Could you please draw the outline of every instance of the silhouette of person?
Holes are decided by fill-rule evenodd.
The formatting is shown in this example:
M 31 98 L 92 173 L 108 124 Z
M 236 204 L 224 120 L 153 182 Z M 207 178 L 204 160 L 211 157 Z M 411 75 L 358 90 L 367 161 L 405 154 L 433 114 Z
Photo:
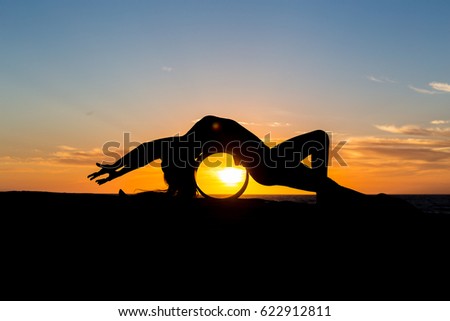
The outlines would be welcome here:
M 273 147 L 268 146 L 254 134 L 234 120 L 208 115 L 197 121 L 185 135 L 162 138 L 143 143 L 138 146 L 112 164 L 95 164 L 101 169 L 87 176 L 92 180 L 104 175 L 109 176 L 95 180 L 99 185 L 103 184 L 136 169 L 144 166 L 155 160 L 160 159 L 164 178 L 168 186 L 167 194 L 187 198 L 195 197 L 197 193 L 197 186 L 195 180 L 195 173 L 202 160 L 215 153 L 228 153 L 232 155 L 235 163 L 246 168 L 251 177 L 260 184 L 268 186 L 280 185 L 316 193 L 318 202 L 331 198 L 335 199 L 344 198 L 360 199 L 366 195 L 356 191 L 342 186 L 328 177 L 329 138 L 326 132 L 318 130 L 300 135 L 287 140 Z M 308 157 L 311 157 L 311 166 L 307 166 L 301 161 Z

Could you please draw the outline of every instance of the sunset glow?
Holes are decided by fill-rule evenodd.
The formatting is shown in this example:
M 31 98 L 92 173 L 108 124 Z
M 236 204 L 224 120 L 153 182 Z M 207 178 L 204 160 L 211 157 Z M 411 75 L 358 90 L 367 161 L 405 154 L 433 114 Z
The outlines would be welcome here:
M 218 153 L 210 156 L 201 163 L 197 171 L 196 178 L 197 184 L 201 189 L 204 192 L 209 195 L 216 195 L 229 196 L 235 194 L 244 184 L 246 171 L 244 167 L 233 164 L 233 159 L 230 154 Z
M 27 2 L 9 1 L 2 4 L 0 66 L 0 190 L 32 190 L 66 192 L 117 193 L 120 188 L 129 193 L 144 190 L 162 190 L 166 188 L 161 168 L 153 164 L 100 186 L 86 179 L 96 169 L 95 162 L 109 162 L 142 142 L 186 133 L 198 119 L 208 114 L 234 119 L 271 146 L 305 132 L 321 129 L 332 135 L 329 175 L 339 183 L 365 193 L 450 194 L 450 72 L 448 65 L 450 42 L 446 41 L 450 27 L 450 2 L 430 0 L 426 2 L 386 1 L 281 1 L 275 0 L 243 1 L 99 1 L 89 2 L 44 0 Z M 215 193 L 225 193 L 239 186 L 236 171 L 229 169 L 217 174 L 203 168 L 198 171 L 199 180 Z M 261 186 L 251 179 L 246 194 L 302 194 L 307 192 L 279 186 Z
M 231 186 L 235 186 L 239 183 L 242 183 L 244 180 L 245 171 L 243 170 L 230 167 L 222 169 L 217 173 L 221 181 L 226 185 Z

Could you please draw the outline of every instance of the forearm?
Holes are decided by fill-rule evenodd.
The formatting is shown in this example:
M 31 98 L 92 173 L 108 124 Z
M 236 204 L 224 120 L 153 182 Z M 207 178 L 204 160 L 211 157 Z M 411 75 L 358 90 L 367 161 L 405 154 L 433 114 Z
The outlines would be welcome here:
M 141 144 L 112 164 L 103 164 L 97 163 L 96 165 L 102 169 L 87 176 L 91 180 L 103 175 L 108 175 L 107 177 L 96 180 L 96 182 L 100 185 L 112 180 L 138 168 L 146 165 L 152 161 L 161 158 L 161 152 L 163 139 L 161 139 Z
M 135 148 L 126 154 L 121 158 L 121 171 L 128 172 L 135 169 L 142 167 L 157 159 L 161 158 L 161 154 L 162 144 L 163 139 L 156 140 L 140 144 Z

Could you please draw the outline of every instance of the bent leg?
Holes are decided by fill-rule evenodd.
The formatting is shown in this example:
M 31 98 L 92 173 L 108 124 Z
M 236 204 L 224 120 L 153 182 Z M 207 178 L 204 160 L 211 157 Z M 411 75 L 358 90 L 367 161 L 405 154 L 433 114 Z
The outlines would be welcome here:
M 316 172 L 318 176 L 327 177 L 329 153 L 329 138 L 327 132 L 320 130 L 310 132 L 300 135 L 287 140 L 276 146 L 271 149 L 271 158 L 276 159 L 279 167 L 296 167 L 303 160 L 309 156 L 311 156 L 311 169 Z
M 205 116 L 190 129 L 186 135 L 195 135 L 195 139 L 204 148 L 211 144 L 217 152 L 228 152 L 245 167 L 256 181 L 263 185 L 281 185 L 299 189 L 317 192 L 327 178 L 328 150 L 329 141 L 328 136 L 324 131 L 319 130 L 294 137 L 271 149 L 267 146 L 254 134 L 235 121 L 214 116 Z M 312 159 L 312 166 L 311 170 L 300 162 L 310 155 Z

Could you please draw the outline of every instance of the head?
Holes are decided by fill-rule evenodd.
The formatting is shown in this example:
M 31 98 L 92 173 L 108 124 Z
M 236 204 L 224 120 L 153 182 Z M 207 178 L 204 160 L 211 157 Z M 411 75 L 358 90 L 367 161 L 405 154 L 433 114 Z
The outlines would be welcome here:
M 167 193 L 171 196 L 183 198 L 194 198 L 197 194 L 197 187 L 195 179 L 196 169 L 190 167 L 182 168 L 174 166 L 163 166 L 164 180 L 168 186 Z
M 197 194 L 197 187 L 195 177 L 198 166 L 196 161 L 193 160 L 192 152 L 183 145 L 177 144 L 178 137 L 175 137 L 169 149 L 165 150 L 161 158 L 161 164 L 164 175 L 164 180 L 168 186 L 167 193 L 171 196 L 186 198 L 194 198 Z

